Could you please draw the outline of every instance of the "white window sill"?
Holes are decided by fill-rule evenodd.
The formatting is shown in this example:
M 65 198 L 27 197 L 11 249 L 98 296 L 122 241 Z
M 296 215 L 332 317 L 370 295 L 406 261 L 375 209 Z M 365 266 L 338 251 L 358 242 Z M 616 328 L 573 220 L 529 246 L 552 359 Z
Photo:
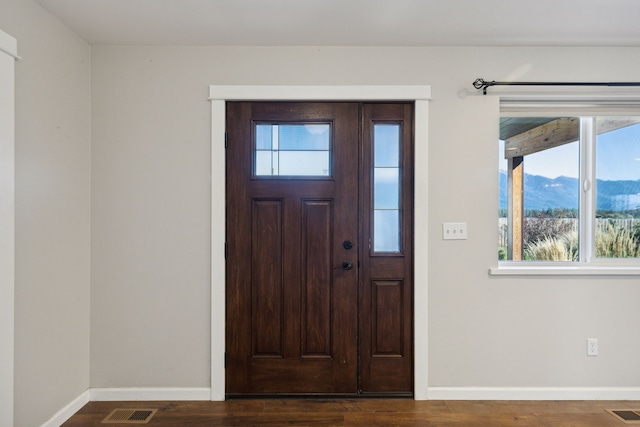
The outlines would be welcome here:
M 627 265 L 587 265 L 583 264 L 579 265 L 552 265 L 548 264 L 540 265 L 533 265 L 530 263 L 514 263 L 499 263 L 498 267 L 491 267 L 488 272 L 492 276 L 640 276 L 640 264 L 631 266 Z

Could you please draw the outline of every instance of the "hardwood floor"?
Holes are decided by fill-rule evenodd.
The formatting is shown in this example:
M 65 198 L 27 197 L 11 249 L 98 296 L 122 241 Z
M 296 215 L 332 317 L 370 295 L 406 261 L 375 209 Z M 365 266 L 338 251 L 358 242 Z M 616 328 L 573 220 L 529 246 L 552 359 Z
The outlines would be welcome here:
M 420 426 L 493 427 L 516 426 L 555 427 L 620 427 L 626 425 L 605 411 L 608 409 L 640 409 L 640 401 L 415 401 L 410 399 L 240 399 L 223 402 L 198 401 L 118 402 L 89 402 L 61 427 L 109 426 L 101 423 L 115 408 L 158 408 L 157 412 L 147 425 L 163 427 L 189 426 L 368 426 Z

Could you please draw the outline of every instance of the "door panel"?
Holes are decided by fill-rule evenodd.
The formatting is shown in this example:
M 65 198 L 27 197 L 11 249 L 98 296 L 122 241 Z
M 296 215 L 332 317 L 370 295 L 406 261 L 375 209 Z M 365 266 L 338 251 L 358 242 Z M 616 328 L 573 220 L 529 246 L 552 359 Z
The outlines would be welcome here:
M 251 243 L 252 260 L 251 264 L 252 302 L 251 306 L 253 357 L 283 357 L 284 309 L 282 302 L 283 288 L 283 261 L 282 257 L 284 236 L 283 211 L 283 200 L 253 200 L 252 212 Z
M 331 287 L 325 286 L 326 283 L 331 283 L 332 265 L 331 254 L 331 245 L 332 239 L 331 226 L 334 221 L 332 201 L 328 200 L 303 200 L 302 207 L 303 224 L 302 247 L 302 281 L 303 285 L 302 306 L 302 357 L 320 357 L 328 358 L 332 357 L 331 304 Z
M 233 394 L 270 393 L 339 393 L 352 394 L 357 392 L 357 269 L 344 270 L 341 263 L 350 256 L 357 262 L 357 250 L 348 251 L 341 245 L 344 240 L 358 241 L 358 211 L 354 204 L 358 197 L 358 157 L 358 104 L 342 103 L 228 103 L 227 194 L 227 237 L 228 241 L 227 306 L 227 392 Z M 331 171 L 324 177 L 257 176 L 252 171 L 256 124 L 329 123 L 331 127 Z M 268 154 L 275 157 L 282 154 L 275 148 Z
M 227 362 L 226 389 L 229 394 L 356 394 L 365 393 L 412 394 L 413 385 L 413 342 L 412 227 L 413 221 L 412 104 L 307 103 L 268 103 L 228 102 L 227 107 L 227 289 L 226 340 Z M 376 139 L 391 139 L 387 146 L 375 145 Z M 307 132 L 316 135 L 302 140 L 294 139 Z M 306 162 L 314 162 L 307 175 Z M 325 135 L 330 130 L 328 150 Z
M 372 333 L 371 353 L 372 357 L 404 357 L 404 348 L 403 341 L 404 337 L 403 330 L 403 324 L 404 300 L 403 296 L 404 290 L 403 282 L 398 280 L 374 280 L 372 283 L 372 293 L 371 297 L 372 313 L 371 325 Z

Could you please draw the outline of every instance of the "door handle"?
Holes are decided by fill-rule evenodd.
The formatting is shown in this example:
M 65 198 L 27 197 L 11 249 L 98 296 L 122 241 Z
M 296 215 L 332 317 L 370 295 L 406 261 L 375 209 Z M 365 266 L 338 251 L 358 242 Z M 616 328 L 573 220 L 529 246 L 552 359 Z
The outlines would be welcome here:
M 343 271 L 344 270 L 350 270 L 354 267 L 353 266 L 352 262 L 348 261 L 345 260 L 342 264 Z

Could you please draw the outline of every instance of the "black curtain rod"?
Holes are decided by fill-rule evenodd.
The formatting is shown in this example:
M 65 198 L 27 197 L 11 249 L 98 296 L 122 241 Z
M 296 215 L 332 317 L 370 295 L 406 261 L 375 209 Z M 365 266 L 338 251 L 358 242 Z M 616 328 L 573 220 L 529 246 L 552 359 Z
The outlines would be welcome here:
M 491 86 L 593 86 L 616 87 L 640 87 L 640 82 L 506 82 L 486 81 L 481 78 L 477 78 L 473 83 L 474 88 L 483 90 L 483 94 L 487 95 L 487 88 Z

